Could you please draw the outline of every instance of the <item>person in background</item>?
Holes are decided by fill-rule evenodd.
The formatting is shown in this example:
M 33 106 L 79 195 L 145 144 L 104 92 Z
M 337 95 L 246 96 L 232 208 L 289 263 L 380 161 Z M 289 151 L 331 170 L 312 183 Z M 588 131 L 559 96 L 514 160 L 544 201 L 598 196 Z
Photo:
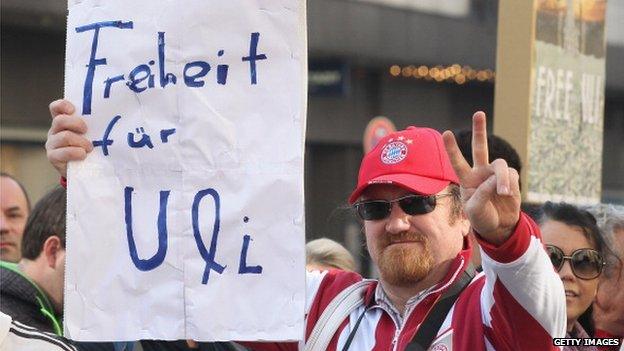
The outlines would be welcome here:
M 624 219 L 624 205 L 598 204 L 587 209 L 596 217 L 597 223 L 607 244 L 613 250 L 613 255 L 607 256 L 607 266 L 599 281 L 597 295 L 593 305 L 592 318 L 594 325 L 594 337 L 603 337 L 619 338 L 624 345 Z M 603 348 L 600 350 L 617 350 L 617 346 L 610 348 Z
M 596 297 L 599 279 L 605 265 L 604 257 L 608 251 L 607 246 L 601 235 L 595 219 L 590 212 L 578 208 L 570 204 L 546 202 L 542 207 L 539 223 L 547 252 L 554 267 L 563 283 L 565 292 L 567 321 L 567 337 L 578 338 L 590 338 L 588 334 L 578 321 L 579 317 L 588 310 Z M 562 350 L 598 350 L 593 346 L 567 346 Z
M 503 138 L 493 134 L 489 134 L 487 138 L 489 156 L 490 160 L 501 159 L 505 160 L 510 168 L 515 169 L 520 175 L 522 168 L 522 163 L 519 154 L 511 144 Z M 472 131 L 468 129 L 456 131 L 456 138 L 459 149 L 469 165 L 473 166 L 472 151 Z
M 0 287 L 0 310 L 18 321 L 36 328 L 42 331 L 54 333 L 58 335 L 62 335 L 62 325 L 60 319 L 63 308 L 63 292 L 65 260 L 65 189 L 58 187 L 45 195 L 37 204 L 30 215 L 25 229 L 22 244 L 22 258 L 18 264 L 3 262 L 0 267 L 0 279 L 2 283 Z
M 27 194 L 21 183 L 15 177 L 3 172 L 0 175 L 0 205 L 1 209 L 0 236 L 0 260 L 4 261 L 17 263 L 21 258 L 21 245 L 22 237 L 30 209 L 30 202 Z
M 349 251 L 339 243 L 333 240 L 326 238 L 321 238 L 308 242 L 306 245 L 306 270 L 319 270 L 338 269 L 348 271 L 355 271 L 355 260 Z

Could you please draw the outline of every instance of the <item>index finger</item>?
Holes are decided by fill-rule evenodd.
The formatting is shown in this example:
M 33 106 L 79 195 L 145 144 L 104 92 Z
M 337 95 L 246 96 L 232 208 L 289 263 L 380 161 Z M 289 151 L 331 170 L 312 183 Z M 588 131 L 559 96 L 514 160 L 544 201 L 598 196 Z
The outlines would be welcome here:
M 59 115 L 63 114 L 70 115 L 74 113 L 75 112 L 75 108 L 73 104 L 67 100 L 63 99 L 59 99 L 54 101 L 49 105 L 49 108 L 52 119 Z
M 455 138 L 452 132 L 447 130 L 442 135 L 445 147 L 446 150 L 453 168 L 455 171 L 461 182 L 463 181 L 471 170 L 471 167 L 465 159 L 460 150 L 458 146 Z
M 484 112 L 478 111 L 473 115 L 472 134 L 472 150 L 473 162 L 474 166 L 483 166 L 489 164 L 488 145 L 487 140 L 486 117 Z

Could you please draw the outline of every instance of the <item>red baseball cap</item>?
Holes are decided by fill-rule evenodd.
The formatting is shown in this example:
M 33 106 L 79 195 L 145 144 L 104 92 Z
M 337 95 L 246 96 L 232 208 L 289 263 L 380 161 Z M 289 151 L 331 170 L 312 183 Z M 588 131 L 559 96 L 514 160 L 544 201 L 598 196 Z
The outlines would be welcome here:
M 460 183 L 452 167 L 440 133 L 434 129 L 409 126 L 407 129 L 390 134 L 381 139 L 374 149 L 364 156 L 360 167 L 357 186 L 349 198 L 349 203 L 353 205 L 367 187 L 373 184 L 393 184 L 419 194 L 430 195 L 438 193 L 451 183 Z

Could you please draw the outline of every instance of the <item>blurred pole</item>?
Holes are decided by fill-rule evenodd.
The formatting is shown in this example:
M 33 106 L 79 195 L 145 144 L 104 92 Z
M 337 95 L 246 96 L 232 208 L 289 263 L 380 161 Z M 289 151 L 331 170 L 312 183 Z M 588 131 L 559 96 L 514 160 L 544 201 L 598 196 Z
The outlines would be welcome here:
M 532 57 L 535 15 L 533 0 L 516 1 L 512 0 L 500 0 L 499 5 L 497 40 L 496 73 L 494 113 L 493 132 L 497 135 L 509 141 L 517 151 L 524 164 L 522 168 L 521 182 L 527 185 L 528 162 L 528 145 L 530 129 L 530 104 Z M 523 190 L 522 198 L 526 199 L 526 185 Z

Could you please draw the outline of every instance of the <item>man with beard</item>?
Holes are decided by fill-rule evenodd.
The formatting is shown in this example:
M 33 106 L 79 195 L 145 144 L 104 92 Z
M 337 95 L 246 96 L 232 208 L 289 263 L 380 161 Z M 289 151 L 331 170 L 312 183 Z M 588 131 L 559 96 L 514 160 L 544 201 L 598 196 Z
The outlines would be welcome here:
M 452 133 L 445 132 L 444 137 L 433 129 L 412 127 L 386 136 L 363 159 L 356 188 L 348 200 L 363 220 L 369 253 L 380 272 L 380 281 L 365 281 L 356 273 L 335 270 L 307 272 L 305 343 L 245 343 L 253 350 L 400 350 L 554 350 L 553 338 L 565 336 L 566 316 L 563 286 L 542 246 L 538 227 L 520 209 L 519 175 L 500 158 L 489 164 L 485 115 L 479 111 L 473 117 L 473 168 L 463 158 Z M 50 105 L 53 120 L 46 146 L 49 160 L 64 176 L 67 161 L 83 159 L 92 148 L 85 136 L 86 126 L 69 102 L 61 100 Z M 475 276 L 469 265 L 472 248 L 467 236 L 472 231 L 483 251 L 483 272 Z
M 348 290 L 362 280 L 357 274 L 333 271 L 308 276 L 306 350 L 554 350 L 553 338 L 565 336 L 566 315 L 563 288 L 542 246 L 539 230 L 530 218 L 520 212 L 519 174 L 500 158 L 489 164 L 485 115 L 479 111 L 473 117 L 473 168 L 469 165 L 461 154 L 452 133 L 446 132 L 443 136 L 433 129 L 411 127 L 387 136 L 362 160 L 358 183 L 349 200 L 363 221 L 367 245 L 372 261 L 379 267 L 380 281 L 363 282 L 363 299 L 351 308 L 345 306 L 352 302 Z M 471 246 L 468 237 L 471 230 L 483 250 L 483 272 L 475 276 L 470 265 Z M 305 345 L 254 343 L 251 348 L 255 350 L 295 350 Z M 331 331 L 323 335 L 323 328 Z

